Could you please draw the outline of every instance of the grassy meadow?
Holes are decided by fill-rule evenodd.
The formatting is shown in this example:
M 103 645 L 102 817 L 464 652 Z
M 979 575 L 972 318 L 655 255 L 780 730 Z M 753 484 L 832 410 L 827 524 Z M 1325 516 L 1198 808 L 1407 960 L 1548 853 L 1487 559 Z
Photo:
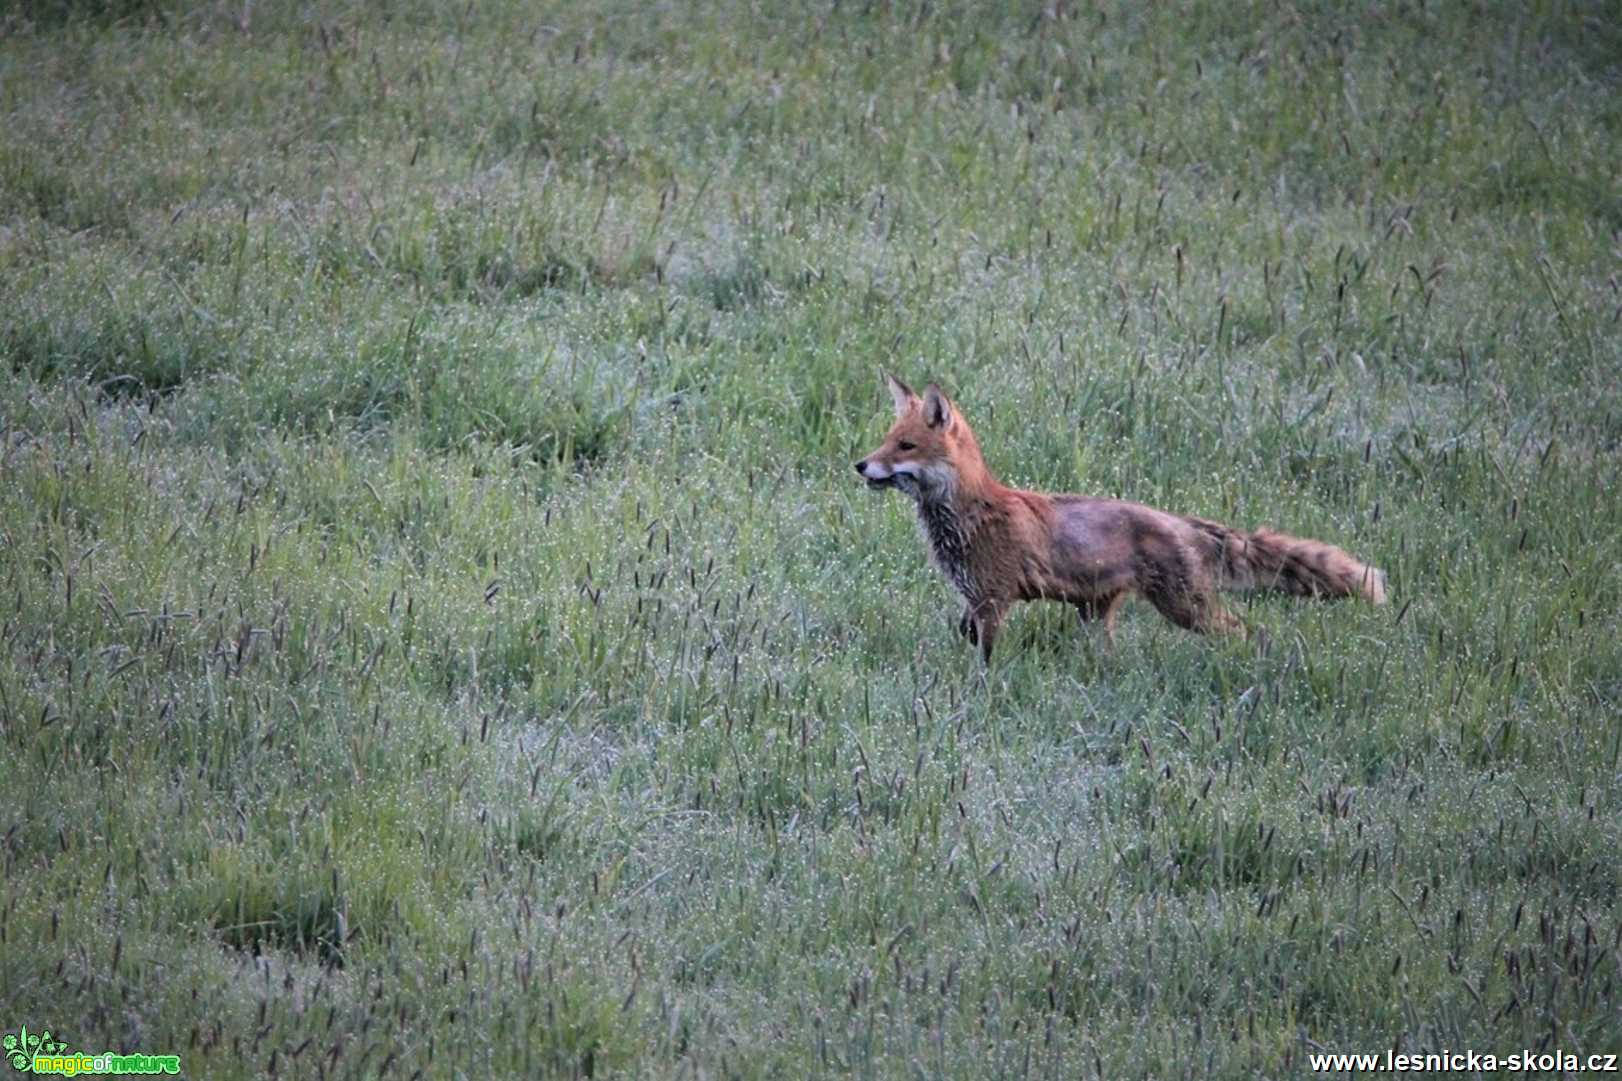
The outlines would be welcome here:
M 0 1031 L 49 1029 L 73 1050 L 178 1053 L 184 1077 L 1306 1077 L 1314 1051 L 1622 1051 L 1622 26 L 1611 3 L 1070 2 L 556 3 L 23 0 L 0 15 Z M 1333 540 L 1389 570 L 1391 605 L 1240 601 L 1251 641 L 1198 639 L 1131 603 L 1111 653 L 1057 606 L 1016 609 L 988 671 L 955 632 L 959 601 L 929 564 L 905 499 L 863 489 L 850 467 L 889 425 L 882 369 L 953 393 L 1005 481 L 1110 496 Z

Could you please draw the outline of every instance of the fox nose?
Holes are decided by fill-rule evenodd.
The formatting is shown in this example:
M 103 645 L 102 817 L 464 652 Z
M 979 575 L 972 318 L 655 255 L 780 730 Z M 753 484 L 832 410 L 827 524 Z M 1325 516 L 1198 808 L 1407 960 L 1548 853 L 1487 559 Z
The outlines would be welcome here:
M 861 475 L 865 476 L 867 463 L 866 460 L 855 462 L 855 470 Z

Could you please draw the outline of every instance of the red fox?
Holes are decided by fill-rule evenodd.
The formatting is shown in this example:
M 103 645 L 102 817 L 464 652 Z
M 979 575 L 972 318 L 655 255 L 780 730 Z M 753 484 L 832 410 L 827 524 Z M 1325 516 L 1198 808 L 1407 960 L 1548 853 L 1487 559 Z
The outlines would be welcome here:
M 1249 533 L 1197 517 L 1176 515 L 1127 501 L 1031 491 L 1004 486 L 988 470 L 973 431 L 952 402 L 932 383 L 920 397 L 894 376 L 886 376 L 897 418 L 878 449 L 854 465 L 871 489 L 896 488 L 916 501 L 920 525 L 936 563 L 967 601 L 958 628 L 988 664 L 999 627 L 1013 602 L 1046 599 L 1074 605 L 1083 623 L 1102 619 L 1107 641 L 1112 641 L 1116 611 L 1128 593 L 1139 592 L 1175 625 L 1198 632 L 1246 633 L 1244 623 L 1217 603 L 1216 590 L 1276 590 L 1300 596 L 1336 598 L 1358 595 L 1377 605 L 1386 603 L 1385 573 L 1330 544 L 1261 529 Z

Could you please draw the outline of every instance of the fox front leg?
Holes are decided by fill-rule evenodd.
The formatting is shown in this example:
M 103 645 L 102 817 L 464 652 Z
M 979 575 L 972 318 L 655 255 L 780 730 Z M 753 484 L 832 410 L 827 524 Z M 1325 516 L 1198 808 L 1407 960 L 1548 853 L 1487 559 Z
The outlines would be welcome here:
M 959 624 L 960 631 L 972 645 L 978 645 L 983 663 L 989 664 L 994 641 L 1006 612 L 1007 604 L 993 599 L 967 606 Z
M 958 633 L 972 645 L 979 645 L 979 633 L 975 621 L 974 614 L 975 610 L 973 604 L 966 604 L 957 625 Z

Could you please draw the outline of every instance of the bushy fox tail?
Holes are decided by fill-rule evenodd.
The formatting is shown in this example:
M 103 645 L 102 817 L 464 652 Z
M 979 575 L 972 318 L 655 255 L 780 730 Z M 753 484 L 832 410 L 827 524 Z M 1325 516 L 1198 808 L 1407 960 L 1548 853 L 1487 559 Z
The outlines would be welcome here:
M 1203 552 L 1221 588 L 1237 591 L 1272 590 L 1299 596 L 1331 599 L 1359 595 L 1377 606 L 1386 603 L 1386 573 L 1329 543 L 1283 534 L 1263 527 L 1248 533 L 1212 521 L 1189 518 L 1203 539 Z

